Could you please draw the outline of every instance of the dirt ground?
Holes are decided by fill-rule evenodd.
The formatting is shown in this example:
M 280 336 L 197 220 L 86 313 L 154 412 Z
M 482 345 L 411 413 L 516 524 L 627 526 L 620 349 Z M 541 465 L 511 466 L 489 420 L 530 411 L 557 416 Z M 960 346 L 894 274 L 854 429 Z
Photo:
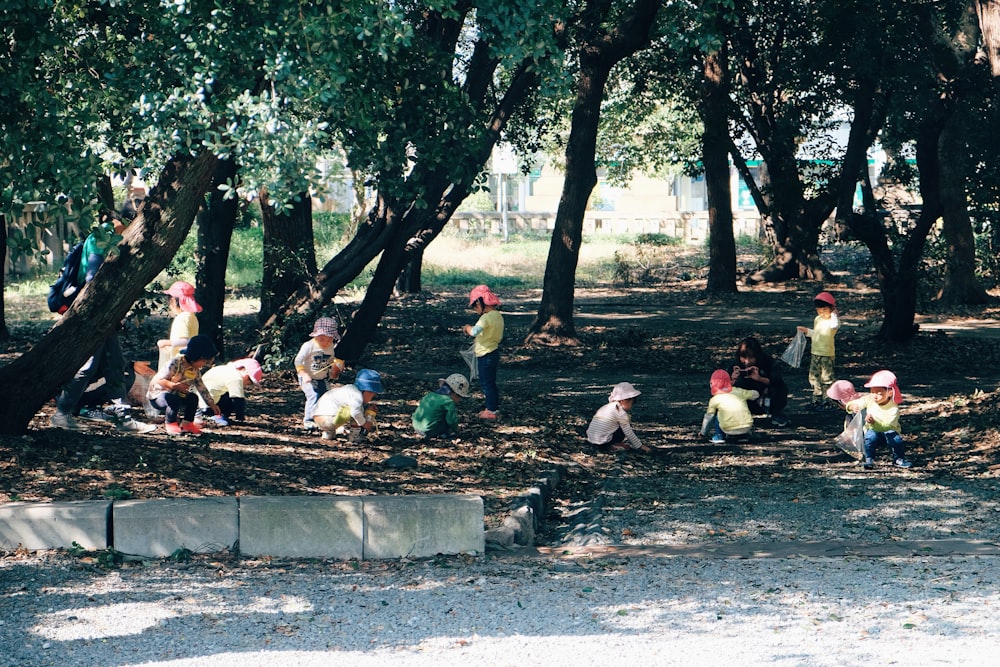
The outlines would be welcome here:
M 387 392 L 379 398 L 378 429 L 367 442 L 326 441 L 300 430 L 302 401 L 291 367 L 269 372 L 251 397 L 247 424 L 216 429 L 199 437 L 168 437 L 161 428 L 149 435 L 130 435 L 99 427 L 83 434 L 48 428 L 51 403 L 35 418 L 27 436 L 0 438 L 0 502 L 237 495 L 473 493 L 484 497 L 488 528 L 499 524 L 513 500 L 556 463 L 570 467 L 545 524 L 553 529 L 564 522 L 563 514 L 599 491 L 611 466 L 628 479 L 634 503 L 655 503 L 662 494 L 656 481 L 660 474 L 690 465 L 691 458 L 717 457 L 719 467 L 699 467 L 699 474 L 727 474 L 749 494 L 762 473 L 794 463 L 817 475 L 836 475 L 858 464 L 831 444 L 841 425 L 841 414 L 805 412 L 809 391 L 805 369 L 783 368 L 792 393 L 786 429 L 762 422 L 754 445 L 721 451 L 695 435 L 709 397 L 708 378 L 746 335 L 757 335 L 772 354 L 779 355 L 799 324 L 811 324 L 813 286 L 747 288 L 725 301 L 704 301 L 703 283 L 694 278 L 648 288 L 579 290 L 575 321 L 582 345 L 569 348 L 525 347 L 522 342 L 537 308 L 540 292 L 500 293 L 507 327 L 499 380 L 502 418 L 495 425 L 475 419 L 483 400 L 478 391 L 461 403 L 462 436 L 451 442 L 426 443 L 410 430 L 409 417 L 420 397 L 450 372 L 468 372 L 458 352 L 469 343 L 459 328 L 475 318 L 465 307 L 464 290 L 407 297 L 394 301 L 360 365 L 382 371 Z M 860 386 L 876 369 L 890 368 L 898 375 L 905 398 L 902 422 L 916 475 L 976 478 L 1000 476 L 1000 440 L 997 402 L 1000 379 L 1000 337 L 996 336 L 997 309 L 923 314 L 921 333 L 909 344 L 891 350 L 873 339 L 881 315 L 878 292 L 856 285 L 826 285 L 837 297 L 844 325 L 837 337 L 837 375 Z M 626 379 L 643 391 L 632 417 L 640 438 L 657 449 L 651 454 L 612 454 L 596 451 L 581 437 L 592 413 L 603 404 L 612 384 Z M 230 338 L 249 345 L 253 338 L 253 316 L 232 317 Z M 4 358 L 16 356 L 39 332 L 17 326 Z M 149 358 L 150 335 L 126 335 L 126 349 L 133 358 Z M 416 468 L 395 469 L 385 462 L 396 453 L 416 458 Z M 741 463 L 755 462 L 753 477 L 740 478 Z M 148 326 L 167 328 L 165 319 Z

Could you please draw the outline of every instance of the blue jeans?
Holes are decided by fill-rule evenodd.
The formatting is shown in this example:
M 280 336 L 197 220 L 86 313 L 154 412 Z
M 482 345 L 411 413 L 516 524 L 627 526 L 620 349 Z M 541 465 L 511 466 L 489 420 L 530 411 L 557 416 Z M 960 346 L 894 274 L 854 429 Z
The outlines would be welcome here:
M 193 421 L 196 414 L 198 402 L 198 398 L 197 394 L 193 392 L 189 392 L 183 397 L 175 393 L 166 392 L 156 397 L 151 403 L 155 407 L 165 412 L 165 423 L 178 423 L 183 410 L 183 421 Z
M 877 432 L 871 429 L 865 430 L 864 443 L 864 457 L 873 459 L 876 448 L 879 444 L 888 445 L 892 452 L 892 456 L 893 460 L 904 458 L 905 452 L 905 445 L 900 435 L 896 431 Z
M 499 394 L 496 382 L 500 356 L 499 349 L 477 358 L 478 379 L 485 396 L 485 408 L 493 412 L 497 412 L 499 405 Z
M 325 379 L 320 379 L 299 383 L 306 398 L 304 413 L 304 422 L 312 421 L 316 410 L 319 397 L 327 391 L 327 384 Z

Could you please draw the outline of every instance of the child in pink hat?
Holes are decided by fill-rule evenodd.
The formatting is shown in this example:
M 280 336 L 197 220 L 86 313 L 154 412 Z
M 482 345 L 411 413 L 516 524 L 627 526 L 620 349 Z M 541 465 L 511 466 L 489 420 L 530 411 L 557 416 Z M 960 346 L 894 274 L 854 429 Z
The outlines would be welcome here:
M 886 445 L 891 449 L 893 465 L 900 468 L 910 468 L 913 464 L 905 458 L 905 444 L 900 435 L 899 409 L 902 399 L 896 376 L 889 370 L 880 370 L 874 374 L 865 385 L 871 392 L 848 402 L 846 406 L 847 411 L 853 414 L 865 409 L 864 453 L 863 468 L 868 469 L 874 468 L 874 454 L 878 445 Z
M 835 346 L 835 336 L 840 326 L 836 308 L 836 299 L 828 292 L 824 291 L 814 296 L 814 306 L 817 314 L 812 327 L 798 326 L 797 330 L 811 339 L 811 357 L 808 375 L 808 379 L 812 389 L 812 397 L 810 408 L 816 410 L 826 410 L 835 409 L 834 405 L 825 400 L 826 389 L 832 384 L 834 376 Z
M 720 369 L 714 371 L 710 379 L 711 398 L 699 432 L 702 437 L 706 436 L 711 432 L 711 443 L 724 445 L 727 435 L 738 436 L 748 436 L 752 433 L 753 417 L 747 404 L 747 400 L 756 400 L 759 396 L 759 391 L 733 387 L 730 375 L 726 370 Z
M 195 299 L 195 287 L 190 283 L 183 281 L 176 281 L 163 293 L 169 296 L 168 310 L 173 319 L 171 325 L 168 338 L 158 340 L 157 344 L 159 352 L 158 368 L 165 368 L 173 358 L 177 356 L 187 344 L 189 340 L 199 333 L 199 322 L 196 314 L 203 309 Z
M 487 285 L 479 285 L 471 290 L 469 297 L 469 308 L 473 308 L 479 317 L 474 325 L 465 324 L 462 332 L 474 338 L 474 351 L 477 377 L 484 394 L 485 404 L 484 408 L 478 415 L 479 419 L 492 420 L 498 419 L 498 414 L 500 395 L 497 387 L 497 375 L 500 358 L 499 346 L 502 340 L 504 331 L 504 319 L 499 310 L 502 301 L 493 293 Z
M 628 382 L 620 382 L 614 386 L 606 404 L 597 410 L 588 427 L 586 435 L 588 442 L 602 448 L 614 451 L 631 449 L 649 452 L 650 448 L 642 443 L 632 428 L 630 412 L 641 392 Z

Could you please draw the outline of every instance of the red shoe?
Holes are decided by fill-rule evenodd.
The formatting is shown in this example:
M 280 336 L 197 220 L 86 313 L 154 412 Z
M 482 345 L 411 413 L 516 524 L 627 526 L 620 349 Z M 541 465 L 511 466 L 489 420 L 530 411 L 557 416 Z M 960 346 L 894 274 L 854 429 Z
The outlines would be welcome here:
M 171 423 L 169 422 L 165 424 L 165 429 L 168 434 L 173 435 L 179 435 L 182 433 L 181 426 L 175 422 Z
M 180 430 L 193 435 L 200 435 L 202 431 L 201 427 L 194 423 L 185 421 L 180 426 Z
M 498 419 L 497 413 L 488 409 L 485 409 L 479 413 L 478 416 L 481 419 L 494 420 Z

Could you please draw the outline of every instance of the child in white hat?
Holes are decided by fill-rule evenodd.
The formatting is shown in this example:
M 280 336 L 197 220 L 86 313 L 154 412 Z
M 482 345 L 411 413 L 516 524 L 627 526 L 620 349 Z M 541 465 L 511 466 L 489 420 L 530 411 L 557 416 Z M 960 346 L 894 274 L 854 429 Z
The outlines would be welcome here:
M 345 367 L 344 362 L 335 356 L 335 346 L 340 340 L 340 335 L 336 320 L 328 317 L 320 317 L 316 321 L 310 334 L 311 338 L 302 344 L 294 360 L 298 383 L 305 396 L 305 402 L 303 418 L 303 429 L 310 430 L 318 428 L 313 419 L 319 399 L 328 389 L 327 380 L 336 380 Z
M 443 379 L 439 379 L 439 386 L 435 391 L 427 393 L 420 401 L 411 418 L 412 426 L 417 433 L 428 438 L 449 438 L 457 433 L 458 421 L 457 405 L 460 400 L 469 396 L 469 382 L 463 374 L 455 373 Z
M 650 448 L 643 444 L 632 429 L 630 413 L 640 392 L 630 382 L 620 382 L 614 386 L 606 404 L 596 411 L 587 429 L 587 440 L 592 444 L 613 450 L 622 450 L 631 449 L 649 452 Z

